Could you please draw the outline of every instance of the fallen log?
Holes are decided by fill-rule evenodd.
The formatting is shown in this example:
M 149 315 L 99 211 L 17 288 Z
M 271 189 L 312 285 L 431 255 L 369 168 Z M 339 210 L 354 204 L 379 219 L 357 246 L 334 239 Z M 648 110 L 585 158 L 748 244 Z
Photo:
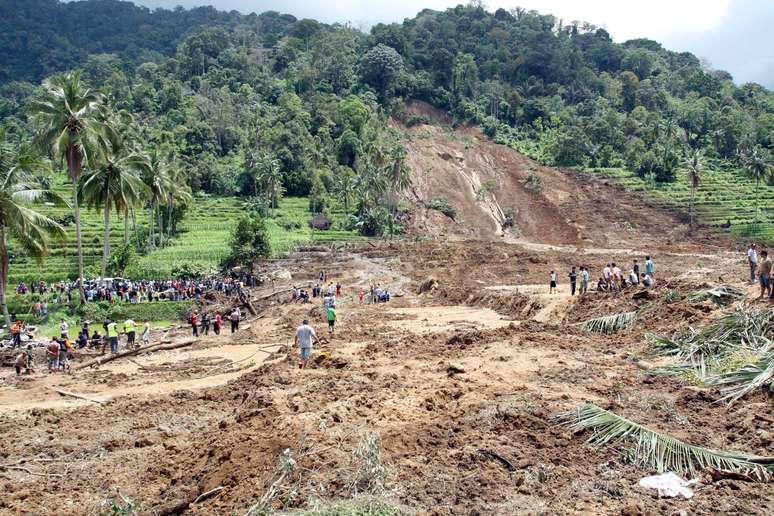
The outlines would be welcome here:
M 254 300 L 259 301 L 265 300 L 280 294 L 291 292 L 294 290 L 294 287 L 290 287 L 275 291 L 268 294 L 258 297 L 254 298 Z M 311 284 L 306 285 L 300 285 L 295 288 L 312 288 Z
M 94 399 L 81 395 L 67 391 L 62 390 L 51 387 L 49 389 L 63 396 L 67 396 L 100 404 L 104 401 Z
M 197 341 L 197 339 L 191 338 L 176 343 L 166 344 L 164 341 L 147 346 L 138 348 L 120 353 L 97 359 L 77 365 L 72 369 L 77 370 L 89 367 L 98 366 L 117 359 L 138 354 L 144 352 L 174 349 L 192 344 Z
M 239 300 L 247 307 L 249 311 L 253 316 L 257 315 L 257 313 L 249 298 L 249 296 L 242 293 L 240 293 L 239 296 Z

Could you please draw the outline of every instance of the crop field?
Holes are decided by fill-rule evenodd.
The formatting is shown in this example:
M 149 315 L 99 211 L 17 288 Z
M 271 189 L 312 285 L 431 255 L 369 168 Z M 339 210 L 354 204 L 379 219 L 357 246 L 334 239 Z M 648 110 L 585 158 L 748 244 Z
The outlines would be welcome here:
M 762 181 L 757 194 L 755 181 L 737 170 L 723 170 L 713 169 L 703 172 L 701 182 L 696 192 L 695 212 L 699 222 L 711 227 L 725 228 L 737 235 L 763 241 L 774 241 L 774 188 Z M 652 186 L 632 172 L 622 169 L 591 169 L 578 172 L 602 174 L 613 179 L 627 189 L 643 193 L 652 199 L 654 205 L 670 209 L 675 209 L 688 214 L 690 195 L 690 184 L 685 170 L 678 170 L 676 182 Z
M 126 276 L 152 278 L 168 277 L 173 269 L 184 264 L 200 269 L 215 269 L 227 254 L 230 234 L 239 216 L 246 212 L 243 203 L 238 197 L 196 197 L 178 226 L 178 234 L 168 245 L 139 256 L 126 272 Z M 271 238 L 273 256 L 278 257 L 290 252 L 295 246 L 316 242 L 349 240 L 361 238 L 356 231 L 342 229 L 347 217 L 342 210 L 333 209 L 330 214 L 334 226 L 328 231 L 312 230 L 308 222 L 313 217 L 308 208 L 308 199 L 287 197 L 281 200 L 280 207 L 274 210 L 266 220 Z M 48 282 L 77 277 L 77 249 L 74 224 L 66 219 L 73 212 L 70 208 L 47 205 L 40 209 L 43 213 L 64 223 L 67 238 L 64 242 L 52 244 L 49 256 L 39 263 L 18 251 L 11 242 L 10 284 L 14 285 L 20 281 L 44 280 Z M 82 207 L 81 211 L 85 275 L 91 277 L 100 273 L 104 228 L 103 212 Z M 111 245 L 114 249 L 124 242 L 124 220 L 113 212 L 111 216 Z M 149 215 L 147 209 L 136 212 L 136 227 L 141 234 L 147 230 Z M 61 178 L 54 188 L 65 198 L 69 198 L 69 187 Z M 130 219 L 130 241 L 135 242 L 135 233 Z

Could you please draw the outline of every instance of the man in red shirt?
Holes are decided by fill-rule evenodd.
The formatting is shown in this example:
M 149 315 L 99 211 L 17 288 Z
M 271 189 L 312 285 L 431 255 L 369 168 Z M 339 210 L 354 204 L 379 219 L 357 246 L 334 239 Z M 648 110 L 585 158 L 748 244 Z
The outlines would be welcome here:
M 195 310 L 192 314 L 191 316 L 191 320 L 192 332 L 194 336 L 198 337 L 198 324 L 199 320 L 198 315 L 198 311 Z

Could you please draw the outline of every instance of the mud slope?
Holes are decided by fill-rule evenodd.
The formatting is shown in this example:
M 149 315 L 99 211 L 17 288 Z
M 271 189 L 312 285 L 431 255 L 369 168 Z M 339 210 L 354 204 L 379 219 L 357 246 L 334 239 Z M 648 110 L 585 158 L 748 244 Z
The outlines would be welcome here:
M 468 127 L 452 129 L 441 113 L 424 103 L 413 102 L 408 106 L 409 113 L 420 114 L 433 120 L 433 125 L 418 125 L 411 128 L 395 124 L 405 132 L 409 166 L 412 172 L 413 186 L 408 198 L 417 208 L 411 224 L 413 232 L 449 238 L 473 238 L 575 245 L 586 247 L 617 247 L 624 241 L 638 240 L 644 243 L 651 241 L 682 240 L 681 224 L 675 215 L 645 206 L 636 197 L 629 197 L 621 190 L 599 179 L 543 166 L 506 146 L 493 143 L 477 129 Z M 446 196 L 457 211 L 455 221 L 437 211 L 424 208 L 425 202 L 433 198 Z M 525 181 L 531 170 L 541 178 L 544 190 L 537 196 L 525 188 Z M 505 214 L 509 209 L 514 211 L 514 229 L 504 228 Z

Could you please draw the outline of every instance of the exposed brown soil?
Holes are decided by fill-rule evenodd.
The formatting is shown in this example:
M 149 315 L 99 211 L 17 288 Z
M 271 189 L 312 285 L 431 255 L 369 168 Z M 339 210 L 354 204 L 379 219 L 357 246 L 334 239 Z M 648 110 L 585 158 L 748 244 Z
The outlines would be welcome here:
M 416 205 L 411 229 L 420 234 L 451 238 L 498 239 L 591 247 L 622 248 L 634 241 L 643 248 L 655 243 L 681 246 L 687 229 L 681 217 L 676 214 L 649 208 L 640 197 L 626 192 L 609 181 L 591 175 L 545 167 L 509 148 L 492 142 L 476 128 L 466 127 L 452 129 L 446 116 L 423 102 L 413 101 L 408 104 L 407 112 L 425 115 L 434 121 L 433 125 L 420 125 L 404 130 L 413 183 L 409 198 Z M 454 220 L 439 212 L 424 207 L 424 202 L 437 197 L 446 197 L 458 212 Z M 530 171 L 541 178 L 543 191 L 537 195 L 524 186 Z M 505 211 L 514 210 L 514 228 L 504 227 Z M 706 233 L 694 236 L 692 240 L 706 239 L 706 243 L 716 242 L 718 237 Z
M 700 477 L 693 500 L 662 499 L 638 486 L 639 479 L 654 472 L 631 463 L 615 448 L 595 450 L 584 443 L 588 435 L 576 435 L 554 424 L 552 416 L 589 401 L 690 442 L 720 449 L 737 449 L 760 455 L 774 455 L 774 402 L 760 391 L 728 409 L 716 403 L 718 392 L 647 374 L 631 360 L 646 353 L 644 332 L 666 333 L 689 324 L 697 327 L 723 311 L 707 303 L 665 302 L 667 289 L 686 293 L 720 278 L 741 286 L 746 271 L 742 257 L 694 239 L 671 242 L 659 236 L 659 225 L 670 223 L 672 216 L 631 205 L 597 209 L 588 203 L 583 185 L 572 186 L 564 173 L 551 171 L 571 200 L 545 197 L 545 212 L 523 210 L 521 244 L 497 236 L 480 216 L 481 233 L 466 239 L 466 227 L 418 219 L 416 228 L 447 229 L 456 240 L 369 242 L 357 248 L 308 250 L 284 261 L 297 284 L 313 279 L 322 267 L 344 285 L 335 335 L 328 335 L 320 305 L 289 304 L 287 296 L 265 303 L 249 329 L 217 338 L 203 338 L 194 347 L 137 357 L 64 377 L 35 376 L 17 381 L 10 372 L 0 392 L 0 513 L 99 514 L 106 498 L 138 500 L 143 514 L 242 514 L 261 503 L 275 510 L 307 507 L 311 500 L 341 500 L 365 491 L 419 514 L 664 514 L 774 514 L 774 493 L 770 484 Z M 627 265 L 647 252 L 656 256 L 658 286 L 643 297 L 634 288 L 617 295 L 592 292 L 583 297 L 569 296 L 566 275 L 571 265 L 587 264 L 595 275 L 611 260 Z M 596 316 L 641 308 L 652 305 L 632 328 L 609 337 L 585 333 L 575 324 Z M 307 316 L 324 339 L 308 369 L 299 370 L 292 340 L 296 326 Z M 384 477 L 367 468 L 355 452 L 371 431 L 380 436 Z M 360 304 L 356 293 L 373 281 L 388 286 L 395 297 L 387 304 Z M 634 232 L 605 232 L 614 217 L 630 214 L 654 224 Z M 101 402 L 62 398 L 48 389 L 51 385 Z M 559 294 L 548 294 L 548 272 L 560 272 Z M 467 225 L 478 216 L 468 201 Z M 290 457 L 296 466 L 281 469 Z M 508 183 L 515 193 L 521 182 Z

